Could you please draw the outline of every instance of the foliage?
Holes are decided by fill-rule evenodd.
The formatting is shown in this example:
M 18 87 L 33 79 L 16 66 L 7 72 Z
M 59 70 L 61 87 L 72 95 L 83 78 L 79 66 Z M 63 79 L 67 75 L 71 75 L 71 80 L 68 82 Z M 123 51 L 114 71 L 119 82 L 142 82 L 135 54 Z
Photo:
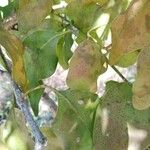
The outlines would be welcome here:
M 38 115 L 38 108 L 40 99 L 44 91 L 44 88 L 38 88 L 43 84 L 42 80 L 52 75 L 55 71 L 58 63 L 65 69 L 69 69 L 66 81 L 68 89 L 64 91 L 60 91 L 50 87 L 56 95 L 58 100 L 58 109 L 56 118 L 51 128 L 40 128 L 48 139 L 48 149 L 97 150 L 101 149 L 104 150 L 120 150 L 127 149 L 129 140 L 128 135 L 129 126 L 133 126 L 140 129 L 144 129 L 147 134 L 144 141 L 140 141 L 143 149 L 150 144 L 150 121 L 149 117 L 150 109 L 150 43 L 150 0 L 66 0 L 67 6 L 55 8 L 54 4 L 59 4 L 61 0 L 11 0 L 8 5 L 4 7 L 0 7 L 1 16 L 0 17 L 0 44 L 5 48 L 8 55 L 12 61 L 12 78 L 28 96 L 34 115 Z M 137 62 L 137 73 L 134 83 L 128 82 L 119 83 L 112 81 L 106 83 L 106 87 L 104 95 L 100 97 L 96 94 L 97 86 L 97 78 L 107 70 L 108 65 L 115 69 L 115 65 L 123 67 L 128 67 Z M 24 149 L 32 149 L 33 143 L 29 142 L 26 129 L 24 130 L 26 139 L 20 133 L 20 128 L 17 123 L 20 117 L 13 117 L 17 115 L 14 111 L 5 126 L 1 130 L 1 142 L 5 144 L 9 149 L 13 150 L 12 143 L 20 143 L 17 150 Z M 110 38 L 111 34 L 112 41 L 110 45 L 106 45 L 106 41 Z M 9 134 L 5 137 L 3 134 L 5 127 Z M 17 22 L 18 27 L 17 30 L 13 30 Z M 0 60 L 0 64 L 5 67 L 4 62 Z M 77 49 L 73 52 L 74 45 L 77 45 Z M 12 23 L 15 15 L 15 23 Z M 8 17 L 12 18 L 9 21 Z M 107 51 L 105 54 L 103 50 Z

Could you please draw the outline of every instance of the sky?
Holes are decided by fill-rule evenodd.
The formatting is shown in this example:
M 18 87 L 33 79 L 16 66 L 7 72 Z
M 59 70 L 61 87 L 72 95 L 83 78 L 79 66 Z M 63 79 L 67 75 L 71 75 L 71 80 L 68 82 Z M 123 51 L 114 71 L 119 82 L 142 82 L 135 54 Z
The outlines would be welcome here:
M 5 6 L 8 4 L 8 0 L 0 0 L 0 6 L 4 7 Z

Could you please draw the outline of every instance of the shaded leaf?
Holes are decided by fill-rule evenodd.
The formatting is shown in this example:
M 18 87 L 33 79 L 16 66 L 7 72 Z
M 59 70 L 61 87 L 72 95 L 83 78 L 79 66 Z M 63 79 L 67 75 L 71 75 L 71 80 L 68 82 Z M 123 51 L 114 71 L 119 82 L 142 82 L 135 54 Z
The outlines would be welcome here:
M 91 123 L 92 119 L 91 118 L 92 112 L 91 110 L 86 108 L 87 103 L 89 98 L 93 95 L 89 93 L 82 93 L 78 91 L 68 90 L 63 92 L 57 92 L 56 90 L 56 93 L 58 97 L 58 110 L 55 122 L 54 121 L 53 127 L 52 127 L 56 135 L 62 140 L 64 145 L 64 149 L 70 149 L 74 150 L 79 149 L 84 150 L 91 150 L 92 148 L 91 128 Z M 82 103 L 79 102 L 82 101 Z
M 87 39 L 79 45 L 77 49 L 75 51 L 72 58 L 71 58 L 69 70 L 67 78 L 67 85 L 72 89 L 89 91 L 94 92 L 96 91 L 97 77 L 103 72 L 104 66 L 103 68 L 104 62 L 103 56 L 100 51 L 100 46 L 93 41 L 89 39 Z
M 134 92 L 133 99 L 133 105 L 135 108 L 140 110 L 149 108 L 150 106 L 150 83 L 149 85 L 150 81 L 150 47 L 148 47 L 141 51 L 140 55 L 139 53 L 137 68 L 137 76 L 133 86 L 133 94 Z
M 24 47 L 22 43 L 17 37 L 6 31 L 1 28 L 0 29 L 0 43 L 7 51 L 11 58 L 13 62 L 13 77 L 14 79 L 23 89 L 25 92 L 27 89 L 27 83 L 24 67 L 23 57 L 24 51 Z
M 150 14 L 150 4 L 149 0 L 136 0 L 138 1 L 134 1 L 130 7 L 125 12 L 115 19 L 115 20 L 112 25 L 112 49 L 110 55 L 110 64 L 118 64 L 118 62 L 122 57 L 124 55 L 130 52 L 132 52 L 136 50 L 143 49 L 144 47 L 149 45 L 150 39 L 150 28 L 149 24 L 150 18 L 149 20 Z
M 27 3 L 23 8 L 22 4 L 21 7 L 18 12 L 18 18 L 19 30 L 24 33 L 25 33 L 34 28 L 40 25 L 51 10 L 52 8 L 52 1 L 50 0 L 41 0 L 37 1 L 33 1 L 27 2 Z
M 32 34 L 24 40 L 24 44 L 28 47 L 25 52 L 25 56 L 24 56 L 26 72 L 29 83 L 29 89 L 34 88 L 39 85 L 40 85 L 41 80 L 53 74 L 55 70 L 58 60 L 57 56 L 56 55 L 56 49 L 58 41 L 65 33 L 66 32 L 62 32 L 58 33 L 52 30 L 41 30 L 37 31 Z M 33 108 L 35 113 L 37 114 L 38 110 L 38 104 L 43 90 L 37 90 L 37 91 L 30 94 L 30 99 L 32 108 Z
M 150 108 L 146 111 L 139 111 L 134 109 L 132 105 L 132 86 L 127 83 L 118 83 L 114 81 L 110 81 L 106 83 L 106 87 L 104 96 L 102 98 L 102 102 L 97 109 L 96 114 L 94 125 L 93 137 L 95 148 L 96 150 L 99 149 L 108 150 L 106 149 L 116 150 L 120 150 L 120 149 L 124 150 L 128 149 L 128 143 L 129 139 L 128 130 L 128 124 L 138 129 L 144 129 L 147 134 L 147 135 L 144 139 L 140 141 L 137 139 L 135 139 L 141 148 L 141 149 L 145 147 L 145 146 L 149 144 L 150 130 L 150 125 L 149 118 Z
M 67 69 L 69 67 L 68 62 L 72 55 L 71 48 L 73 44 L 72 34 L 71 33 L 67 33 L 69 34 L 63 35 L 65 36 L 61 38 L 58 43 L 57 47 L 57 51 L 56 51 L 59 62 L 61 66 L 65 69 Z

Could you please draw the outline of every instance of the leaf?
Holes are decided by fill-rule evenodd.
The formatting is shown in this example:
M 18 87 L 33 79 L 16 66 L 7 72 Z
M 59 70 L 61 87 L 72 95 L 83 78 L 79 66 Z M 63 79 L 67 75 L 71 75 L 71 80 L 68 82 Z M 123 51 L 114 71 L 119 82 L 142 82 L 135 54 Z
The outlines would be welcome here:
M 140 50 L 135 50 L 137 51 L 130 52 L 122 56 L 122 58 L 118 61 L 117 65 L 121 67 L 127 67 L 134 64 L 137 60 L 137 58 L 140 52 Z
M 25 33 L 34 28 L 38 26 L 43 22 L 45 18 L 51 10 L 52 8 L 52 1 L 50 0 L 41 0 L 37 1 L 33 1 L 33 2 L 31 1 L 27 3 L 23 8 L 22 4 L 21 7 L 18 12 L 18 17 L 19 31 L 23 32 L 24 33 Z
M 118 150 L 122 149 L 123 150 L 127 149 L 128 141 L 127 129 L 127 125 L 125 124 L 126 118 L 123 118 L 126 116 L 123 116 L 122 109 L 124 109 L 124 105 L 120 105 L 122 104 L 122 101 L 127 100 L 130 95 L 131 97 L 131 91 L 128 90 L 132 88 L 126 84 L 121 84 L 112 81 L 107 83 L 106 86 L 104 97 L 102 97 L 102 103 L 98 108 L 96 114 L 96 120 L 94 126 L 93 137 L 95 148 L 96 149 L 100 149 L 100 148 L 105 150 L 109 149 L 114 150 Z M 123 94 L 125 93 L 121 91 L 124 90 L 126 94 Z
M 132 105 L 132 86 L 127 83 L 118 83 L 114 81 L 110 81 L 106 83 L 106 87 L 104 96 L 102 97 L 102 101 L 98 108 L 97 109 L 94 123 L 93 132 L 93 137 L 95 148 L 96 149 L 101 149 L 105 150 L 109 149 L 114 150 L 120 150 L 120 149 L 124 150 L 128 149 L 128 143 L 129 137 L 128 132 L 128 125 L 132 126 L 140 130 L 143 128 L 147 135 L 144 139 L 140 141 L 136 139 L 134 139 L 139 145 L 141 149 L 145 147 L 149 144 L 150 132 L 150 126 L 149 117 L 150 109 L 149 109 L 145 111 L 139 111 L 134 109 Z M 135 135 L 132 135 L 137 137 L 136 133 Z
M 13 11 L 14 11 L 13 2 L 9 2 L 8 5 L 7 5 L 4 7 L 0 7 L 0 11 L 2 11 L 3 15 L 3 19 L 7 18 L 5 17 L 10 17 L 11 16 Z
M 40 30 L 35 32 L 29 36 L 24 40 L 24 44 L 28 47 L 25 52 L 24 61 L 25 59 L 25 67 L 27 76 L 29 83 L 29 87 L 30 89 L 34 88 L 39 85 L 40 85 L 41 80 L 53 74 L 56 68 L 56 67 L 58 60 L 57 56 L 56 55 L 56 49 L 58 41 L 66 32 L 62 32 L 58 33 L 52 30 Z M 31 105 L 36 115 L 38 111 L 38 104 L 43 90 L 37 90 L 37 91 L 30 94 L 30 97 Z
M 56 135 L 62 140 L 64 147 L 64 149 L 70 149 L 77 150 L 75 149 L 87 150 L 91 150 L 92 148 L 91 128 L 91 122 L 92 120 L 90 116 L 92 115 L 92 111 L 91 110 L 86 108 L 87 102 L 88 104 L 88 98 L 90 101 L 90 97 L 93 95 L 89 93 L 82 93 L 78 91 L 68 90 L 61 92 L 56 91 L 56 94 L 58 98 L 58 110 L 56 118 L 52 127 L 53 130 Z M 82 101 L 82 103 L 79 102 Z
M 134 83 L 133 90 L 134 95 L 133 96 L 133 106 L 137 109 L 141 110 L 146 109 L 150 107 L 150 83 L 149 85 L 150 77 L 150 47 L 143 49 L 139 55 L 138 59 L 137 68 L 137 74 L 136 79 Z
M 94 92 L 96 91 L 97 78 L 103 71 L 104 67 L 103 67 L 105 60 L 104 62 L 103 56 L 100 51 L 100 46 L 91 40 L 90 39 L 83 40 L 85 41 L 81 43 L 75 51 L 72 58 L 71 58 L 69 70 L 67 78 L 67 85 L 72 89 L 78 90 L 82 90 Z
M 103 5 L 109 1 L 107 0 L 75 0 L 79 3 L 87 4 L 94 3 L 96 4 L 97 2 L 99 5 Z M 73 1 L 74 0 L 64 0 L 68 3 L 69 3 Z
M 72 55 L 71 48 L 73 44 L 72 34 L 71 33 L 67 33 L 69 34 L 63 35 L 65 36 L 61 38 L 58 43 L 56 52 L 57 54 L 58 59 L 60 64 L 64 69 L 68 69 L 69 65 L 68 66 L 68 62 Z
M 26 78 L 24 67 L 23 57 L 24 51 L 24 47 L 22 43 L 17 37 L 6 31 L 1 28 L 0 29 L 0 43 L 7 51 L 11 58 L 13 62 L 13 77 L 16 82 L 21 86 L 24 91 L 26 91 L 28 88 L 28 84 Z
M 47 147 L 46 145 L 45 150 L 49 150 L 50 146 L 53 150 L 63 150 L 64 148 L 63 144 L 60 138 L 56 136 L 54 132 L 53 132 L 51 128 L 47 127 L 44 127 L 40 128 L 40 129 L 46 138 L 47 140 Z
M 74 0 L 75 1 L 72 1 L 68 4 L 66 9 L 66 13 L 68 16 L 72 21 L 77 28 L 85 33 L 90 29 L 98 17 L 99 17 L 100 7 L 101 6 L 91 3 L 87 5 L 86 6 L 83 2 Z
M 110 63 L 111 65 L 118 64 L 118 61 L 126 54 L 130 52 L 134 52 L 136 50 L 142 49 L 147 46 L 149 45 L 150 39 L 150 27 L 149 23 L 150 13 L 150 4 L 149 0 L 136 0 L 138 1 L 134 1 L 130 7 L 125 12 L 115 19 L 113 23 L 112 24 L 112 49 L 110 53 Z

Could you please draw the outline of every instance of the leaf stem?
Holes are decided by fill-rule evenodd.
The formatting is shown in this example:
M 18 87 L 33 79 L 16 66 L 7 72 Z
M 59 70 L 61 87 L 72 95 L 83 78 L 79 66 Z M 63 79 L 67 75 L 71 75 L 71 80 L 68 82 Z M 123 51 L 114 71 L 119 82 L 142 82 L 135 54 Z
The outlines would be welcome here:
M 44 85 L 40 85 L 36 87 L 28 90 L 24 95 L 24 97 L 26 97 L 30 94 L 28 93 L 31 93 L 39 89 L 42 89 L 48 87 Z
M 60 36 L 62 36 L 70 32 L 68 29 L 67 31 L 61 32 L 63 33 L 56 34 L 56 35 L 52 37 L 41 46 L 40 49 L 42 49 L 51 41 Z

